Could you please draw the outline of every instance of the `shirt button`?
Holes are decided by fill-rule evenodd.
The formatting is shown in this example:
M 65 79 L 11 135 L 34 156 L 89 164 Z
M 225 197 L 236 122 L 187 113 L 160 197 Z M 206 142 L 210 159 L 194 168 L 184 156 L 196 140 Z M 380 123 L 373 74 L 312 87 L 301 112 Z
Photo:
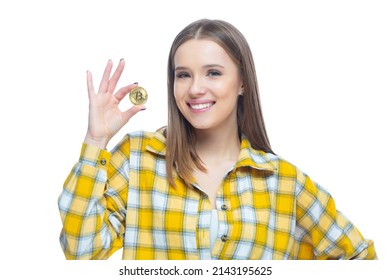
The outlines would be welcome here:
M 106 163 L 106 160 L 104 158 L 100 160 L 100 164 L 103 165 L 107 164 Z
M 223 235 L 222 234 L 221 239 L 222 242 L 226 242 L 228 239 L 227 235 Z
M 228 209 L 227 204 L 226 206 L 225 204 L 221 206 L 221 209 L 225 211 Z

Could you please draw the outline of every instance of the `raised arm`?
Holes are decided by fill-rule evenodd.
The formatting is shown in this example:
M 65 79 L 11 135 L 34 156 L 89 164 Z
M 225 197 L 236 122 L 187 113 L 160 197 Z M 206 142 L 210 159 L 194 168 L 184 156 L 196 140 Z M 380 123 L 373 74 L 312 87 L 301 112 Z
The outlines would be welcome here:
M 119 103 L 136 84 L 126 86 L 113 93 L 124 68 L 124 63 L 122 59 L 111 78 L 112 63 L 110 59 L 107 64 L 97 93 L 95 93 L 91 73 L 87 71 L 87 82 L 89 101 L 89 117 L 88 128 L 82 148 L 79 161 L 75 165 L 65 181 L 63 189 L 58 201 L 59 208 L 63 226 L 60 237 L 60 242 L 67 259 L 105 259 L 122 246 L 125 225 L 128 181 L 127 172 L 130 149 L 130 142 L 127 136 L 122 140 L 111 153 L 105 150 L 107 143 L 129 120 L 135 114 L 146 107 L 142 105 L 134 106 L 123 112 L 118 109 Z

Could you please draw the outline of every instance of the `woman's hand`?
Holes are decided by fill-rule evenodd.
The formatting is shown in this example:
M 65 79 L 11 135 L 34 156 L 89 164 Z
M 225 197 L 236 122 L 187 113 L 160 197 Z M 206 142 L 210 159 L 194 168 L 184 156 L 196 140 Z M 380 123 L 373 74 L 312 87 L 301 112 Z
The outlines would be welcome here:
M 109 60 L 106 67 L 97 93 L 95 92 L 92 80 L 92 74 L 87 70 L 87 84 L 89 100 L 89 115 L 88 130 L 84 142 L 105 149 L 109 141 L 129 120 L 133 116 L 141 110 L 145 109 L 145 105 L 136 105 L 123 112 L 118 109 L 119 102 L 138 84 L 129 85 L 119 89 L 115 94 L 113 93 L 124 68 L 125 64 L 124 60 L 122 58 L 117 68 L 110 79 L 110 76 L 113 65 L 112 61 Z

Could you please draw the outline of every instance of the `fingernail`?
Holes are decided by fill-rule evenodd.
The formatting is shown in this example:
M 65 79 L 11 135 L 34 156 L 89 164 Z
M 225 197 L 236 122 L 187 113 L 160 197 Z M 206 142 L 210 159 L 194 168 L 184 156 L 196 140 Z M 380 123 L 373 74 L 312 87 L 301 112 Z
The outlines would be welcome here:
M 138 82 L 134 82 L 134 84 L 138 84 Z
M 146 108 L 142 108 L 141 110 L 146 110 Z

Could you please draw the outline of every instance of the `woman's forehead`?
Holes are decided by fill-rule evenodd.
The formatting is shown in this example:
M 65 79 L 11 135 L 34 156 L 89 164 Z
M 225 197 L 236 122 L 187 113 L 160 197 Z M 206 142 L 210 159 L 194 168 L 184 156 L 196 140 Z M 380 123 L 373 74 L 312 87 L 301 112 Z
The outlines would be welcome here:
M 200 64 L 204 65 L 211 64 L 228 65 L 234 62 L 232 60 L 224 49 L 219 44 L 212 40 L 202 39 L 192 39 L 183 43 L 177 50 L 174 57 L 174 61 L 175 67 L 187 67 L 190 65 L 196 65 Z

